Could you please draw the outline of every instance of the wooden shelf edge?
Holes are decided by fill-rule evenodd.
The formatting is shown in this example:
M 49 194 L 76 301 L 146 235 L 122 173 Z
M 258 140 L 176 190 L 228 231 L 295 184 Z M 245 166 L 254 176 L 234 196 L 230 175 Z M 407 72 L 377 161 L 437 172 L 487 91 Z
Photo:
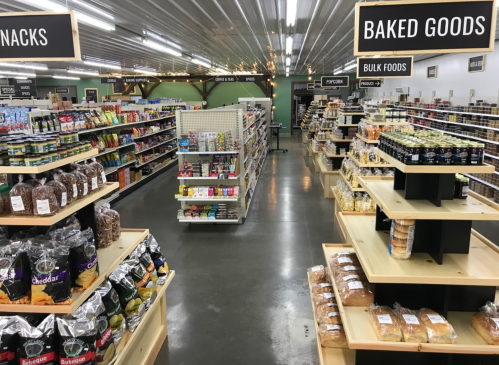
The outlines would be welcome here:
M 376 164 L 372 163 L 366 164 L 361 163 L 350 153 L 348 153 L 347 157 L 349 157 L 358 167 L 373 168 L 394 167 L 392 165 L 388 163 L 384 164 Z
M 373 144 L 378 144 L 379 140 L 371 140 L 367 139 L 359 134 L 358 132 L 355 136 L 361 140 L 366 143 Z
M 344 175 L 341 170 L 338 170 L 340 175 L 343 180 L 347 185 L 348 188 L 353 192 L 363 192 L 366 191 L 362 188 L 353 188 L 347 179 Z

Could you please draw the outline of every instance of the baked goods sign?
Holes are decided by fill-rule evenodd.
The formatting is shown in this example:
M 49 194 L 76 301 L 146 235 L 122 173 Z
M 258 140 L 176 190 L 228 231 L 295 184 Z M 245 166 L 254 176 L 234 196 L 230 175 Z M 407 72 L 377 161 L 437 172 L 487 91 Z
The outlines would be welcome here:
M 446 53 L 467 52 L 491 52 L 494 48 L 497 10 L 495 0 L 405 0 L 403 1 L 368 2 L 356 3 L 354 50 L 354 56 L 369 55 L 396 54 Z

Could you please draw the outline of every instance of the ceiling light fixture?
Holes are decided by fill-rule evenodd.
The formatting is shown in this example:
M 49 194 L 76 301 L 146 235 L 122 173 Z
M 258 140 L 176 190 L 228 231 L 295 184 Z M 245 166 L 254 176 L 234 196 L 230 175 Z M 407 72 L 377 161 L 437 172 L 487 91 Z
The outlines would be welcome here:
M 29 64 L 20 64 L 5 62 L 0 62 L 0 66 L 9 67 L 22 68 L 36 70 L 48 70 L 48 68 L 46 65 L 40 64 L 35 64 L 31 65 Z
M 286 73 L 289 73 L 290 67 L 286 67 Z
M 286 39 L 286 54 L 288 54 L 288 55 L 292 53 L 293 45 L 293 38 L 290 36 L 289 35 Z
M 313 79 L 312 78 L 310 75 L 308 78 L 309 81 Z
M 286 57 L 286 66 L 290 66 L 291 60 L 291 58 L 290 57 Z
M 157 71 L 154 69 L 141 68 L 135 67 L 133 72 L 146 74 L 153 75 L 157 75 Z
M 84 63 L 89 65 L 94 66 L 111 69 L 120 70 L 122 69 L 120 65 L 118 64 L 113 64 L 105 62 L 99 62 L 91 60 L 85 60 Z
M 29 79 L 27 77 L 19 76 L 13 78 L 17 79 Z
M 155 38 L 155 39 L 165 43 L 172 47 L 182 50 L 182 47 L 179 45 L 175 43 L 168 40 L 164 39 L 160 36 L 152 32 L 146 31 L 145 34 L 149 37 Z
M 80 22 L 109 31 L 115 31 L 115 25 L 101 21 L 96 18 L 87 15 L 78 11 L 75 11 L 76 19 Z M 53 2 L 48 0 L 16 0 L 23 3 L 27 3 L 35 7 L 47 10 L 59 12 L 64 12 L 69 10 L 66 7 Z
M 99 76 L 99 73 L 97 71 L 93 71 L 77 70 L 71 69 L 66 71 L 71 74 L 78 74 L 94 76 Z
M 342 69 L 338 69 L 334 71 L 334 75 L 337 75 L 343 73 L 343 70 Z
M 295 25 L 297 12 L 298 0 L 287 0 L 286 9 L 286 25 L 292 27 Z
M 71 1 L 90 10 L 109 19 L 114 20 L 114 16 L 97 8 L 86 3 L 82 1 L 78 0 L 73 0 Z
M 289 72 L 287 72 L 286 75 L 286 77 L 289 77 Z
M 36 74 L 32 73 L 15 72 L 11 71 L 6 71 L 2 70 L 1 72 L 0 70 L 0 74 L 3 74 L 15 76 L 23 76 L 32 77 L 36 77 Z
M 201 65 L 202 66 L 206 68 L 211 68 L 211 60 L 210 62 L 204 61 L 207 59 L 192 58 L 191 62 L 195 64 Z
M 51 77 L 57 79 L 74 80 L 80 80 L 80 78 L 79 77 L 63 76 L 59 76 L 55 75 Z
M 179 57 L 181 57 L 182 53 L 171 48 L 169 48 L 158 43 L 149 40 L 143 39 L 143 44 L 153 49 Z

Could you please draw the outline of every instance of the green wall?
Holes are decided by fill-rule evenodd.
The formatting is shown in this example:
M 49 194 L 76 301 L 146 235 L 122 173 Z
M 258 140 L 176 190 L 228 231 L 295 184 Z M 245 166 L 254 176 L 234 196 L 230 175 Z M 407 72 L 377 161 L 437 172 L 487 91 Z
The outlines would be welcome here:
M 232 83 L 221 83 L 216 87 L 211 92 L 207 99 L 209 108 L 214 108 L 222 106 L 224 104 L 229 105 L 238 103 L 238 98 L 243 97 L 265 97 L 265 95 L 257 85 L 251 82 L 245 83 L 236 82 Z M 212 86 L 213 82 L 208 82 L 207 88 L 209 89 Z

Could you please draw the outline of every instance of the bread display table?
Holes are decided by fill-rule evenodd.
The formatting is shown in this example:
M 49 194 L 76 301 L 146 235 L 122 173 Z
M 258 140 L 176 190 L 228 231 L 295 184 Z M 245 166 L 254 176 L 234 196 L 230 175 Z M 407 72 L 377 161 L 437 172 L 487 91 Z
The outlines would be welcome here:
M 334 171 L 327 170 L 320 158 L 317 161 L 319 169 L 319 177 L 324 194 L 324 198 L 333 198 L 334 196 L 332 192 L 331 188 L 336 185 L 336 183 L 339 178 L 339 170 L 332 170 Z

